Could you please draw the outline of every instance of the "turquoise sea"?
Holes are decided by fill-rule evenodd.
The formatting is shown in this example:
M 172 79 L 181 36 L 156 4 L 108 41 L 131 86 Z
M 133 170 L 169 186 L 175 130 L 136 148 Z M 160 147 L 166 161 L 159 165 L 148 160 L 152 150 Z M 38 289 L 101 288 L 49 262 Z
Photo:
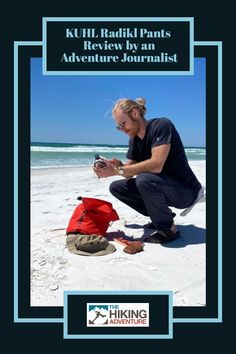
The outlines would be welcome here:
M 64 167 L 83 166 L 92 165 L 96 153 L 109 159 L 116 158 L 125 161 L 126 159 L 127 146 L 121 145 L 107 145 L 85 144 L 52 143 L 32 142 L 31 145 L 31 168 L 35 169 L 38 168 L 55 168 Z M 184 147 L 189 161 L 194 160 L 205 160 L 206 156 L 206 152 L 204 147 Z

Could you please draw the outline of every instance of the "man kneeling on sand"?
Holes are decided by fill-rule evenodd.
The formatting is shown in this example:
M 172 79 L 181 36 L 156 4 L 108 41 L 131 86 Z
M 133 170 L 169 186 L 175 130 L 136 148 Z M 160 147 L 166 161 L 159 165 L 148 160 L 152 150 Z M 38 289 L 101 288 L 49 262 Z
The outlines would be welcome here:
M 149 216 L 151 220 L 151 227 L 156 230 L 144 241 L 154 243 L 165 243 L 177 239 L 180 235 L 173 220 L 175 215 L 169 207 L 173 207 L 181 209 L 190 207 L 197 199 L 202 188 L 200 183 L 193 172 L 188 163 L 184 148 L 179 134 L 171 121 L 166 118 L 156 118 L 149 120 L 145 119 L 146 108 L 144 99 L 121 99 L 116 102 L 112 112 L 114 119 L 117 125 L 117 129 L 129 135 L 129 147 L 126 156 L 128 160 L 124 165 L 121 161 L 115 159 L 109 160 L 104 159 L 105 167 L 94 167 L 94 171 L 100 179 L 101 178 L 117 175 L 124 177 L 124 179 L 113 181 L 110 186 L 110 192 L 121 201 L 145 216 Z

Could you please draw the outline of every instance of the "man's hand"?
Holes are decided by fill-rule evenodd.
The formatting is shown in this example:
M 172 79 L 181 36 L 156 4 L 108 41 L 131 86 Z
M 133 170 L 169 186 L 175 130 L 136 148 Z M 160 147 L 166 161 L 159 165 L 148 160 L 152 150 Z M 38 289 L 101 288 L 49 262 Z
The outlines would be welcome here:
M 103 178 L 112 176 L 117 175 L 117 170 L 116 163 L 114 163 L 110 162 L 115 160 L 120 161 L 115 159 L 114 160 L 109 160 L 103 159 L 106 164 L 107 165 L 101 168 L 97 167 L 93 167 L 93 169 L 96 174 L 99 178 Z
M 116 167 L 119 168 L 117 167 L 123 166 L 123 164 L 121 160 L 115 159 L 110 159 L 112 160 L 107 160 Z

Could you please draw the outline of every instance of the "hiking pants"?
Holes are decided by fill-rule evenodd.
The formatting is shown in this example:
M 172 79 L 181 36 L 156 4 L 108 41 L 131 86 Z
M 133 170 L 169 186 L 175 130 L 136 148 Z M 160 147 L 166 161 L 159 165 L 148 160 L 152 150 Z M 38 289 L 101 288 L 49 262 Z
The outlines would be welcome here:
M 168 206 L 170 206 L 181 209 L 189 207 L 193 202 L 197 195 L 197 191 L 183 184 L 168 176 L 162 174 L 146 173 L 141 173 L 135 178 L 118 180 L 111 182 L 110 189 L 111 194 L 121 201 L 145 216 L 149 216 L 156 228 L 160 230 L 165 230 L 170 228 L 173 222 L 173 218 L 175 215 Z

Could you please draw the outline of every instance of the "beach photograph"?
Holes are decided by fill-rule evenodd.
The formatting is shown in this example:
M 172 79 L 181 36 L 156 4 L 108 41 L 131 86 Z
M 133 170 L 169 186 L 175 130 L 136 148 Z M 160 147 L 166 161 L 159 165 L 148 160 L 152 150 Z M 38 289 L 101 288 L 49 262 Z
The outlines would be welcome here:
M 206 185 L 206 63 L 204 58 L 194 58 L 194 75 L 50 75 L 42 75 L 42 58 L 31 58 L 30 86 L 31 128 L 30 146 L 31 158 L 31 195 L 30 208 L 31 216 L 30 245 L 31 251 L 30 306 L 63 306 L 64 291 L 173 291 L 173 306 L 206 306 L 206 202 L 205 195 L 186 216 L 181 215 L 185 208 L 170 207 L 172 212 L 176 214 L 174 221 L 181 236 L 174 241 L 162 244 L 145 242 L 146 238 L 153 233 L 153 229 L 149 227 L 150 217 L 142 214 L 117 199 L 110 191 L 110 183 L 125 178 L 119 175 L 99 179 L 93 168 L 96 153 L 108 160 L 116 159 L 126 164 L 129 136 L 117 128 L 112 112 L 115 102 L 120 99 L 144 97 L 146 101 L 146 120 L 165 117 L 171 120 L 180 135 L 189 165 L 204 190 Z M 79 197 L 88 198 L 97 198 L 111 203 L 119 218 L 109 224 L 105 237 L 115 248 L 114 252 L 100 256 L 86 256 L 69 252 L 66 241 L 67 237 L 66 231 L 72 215 L 76 207 L 81 204 Z M 116 241 L 120 238 L 143 242 L 143 251 L 133 254 L 124 252 L 124 245 Z

